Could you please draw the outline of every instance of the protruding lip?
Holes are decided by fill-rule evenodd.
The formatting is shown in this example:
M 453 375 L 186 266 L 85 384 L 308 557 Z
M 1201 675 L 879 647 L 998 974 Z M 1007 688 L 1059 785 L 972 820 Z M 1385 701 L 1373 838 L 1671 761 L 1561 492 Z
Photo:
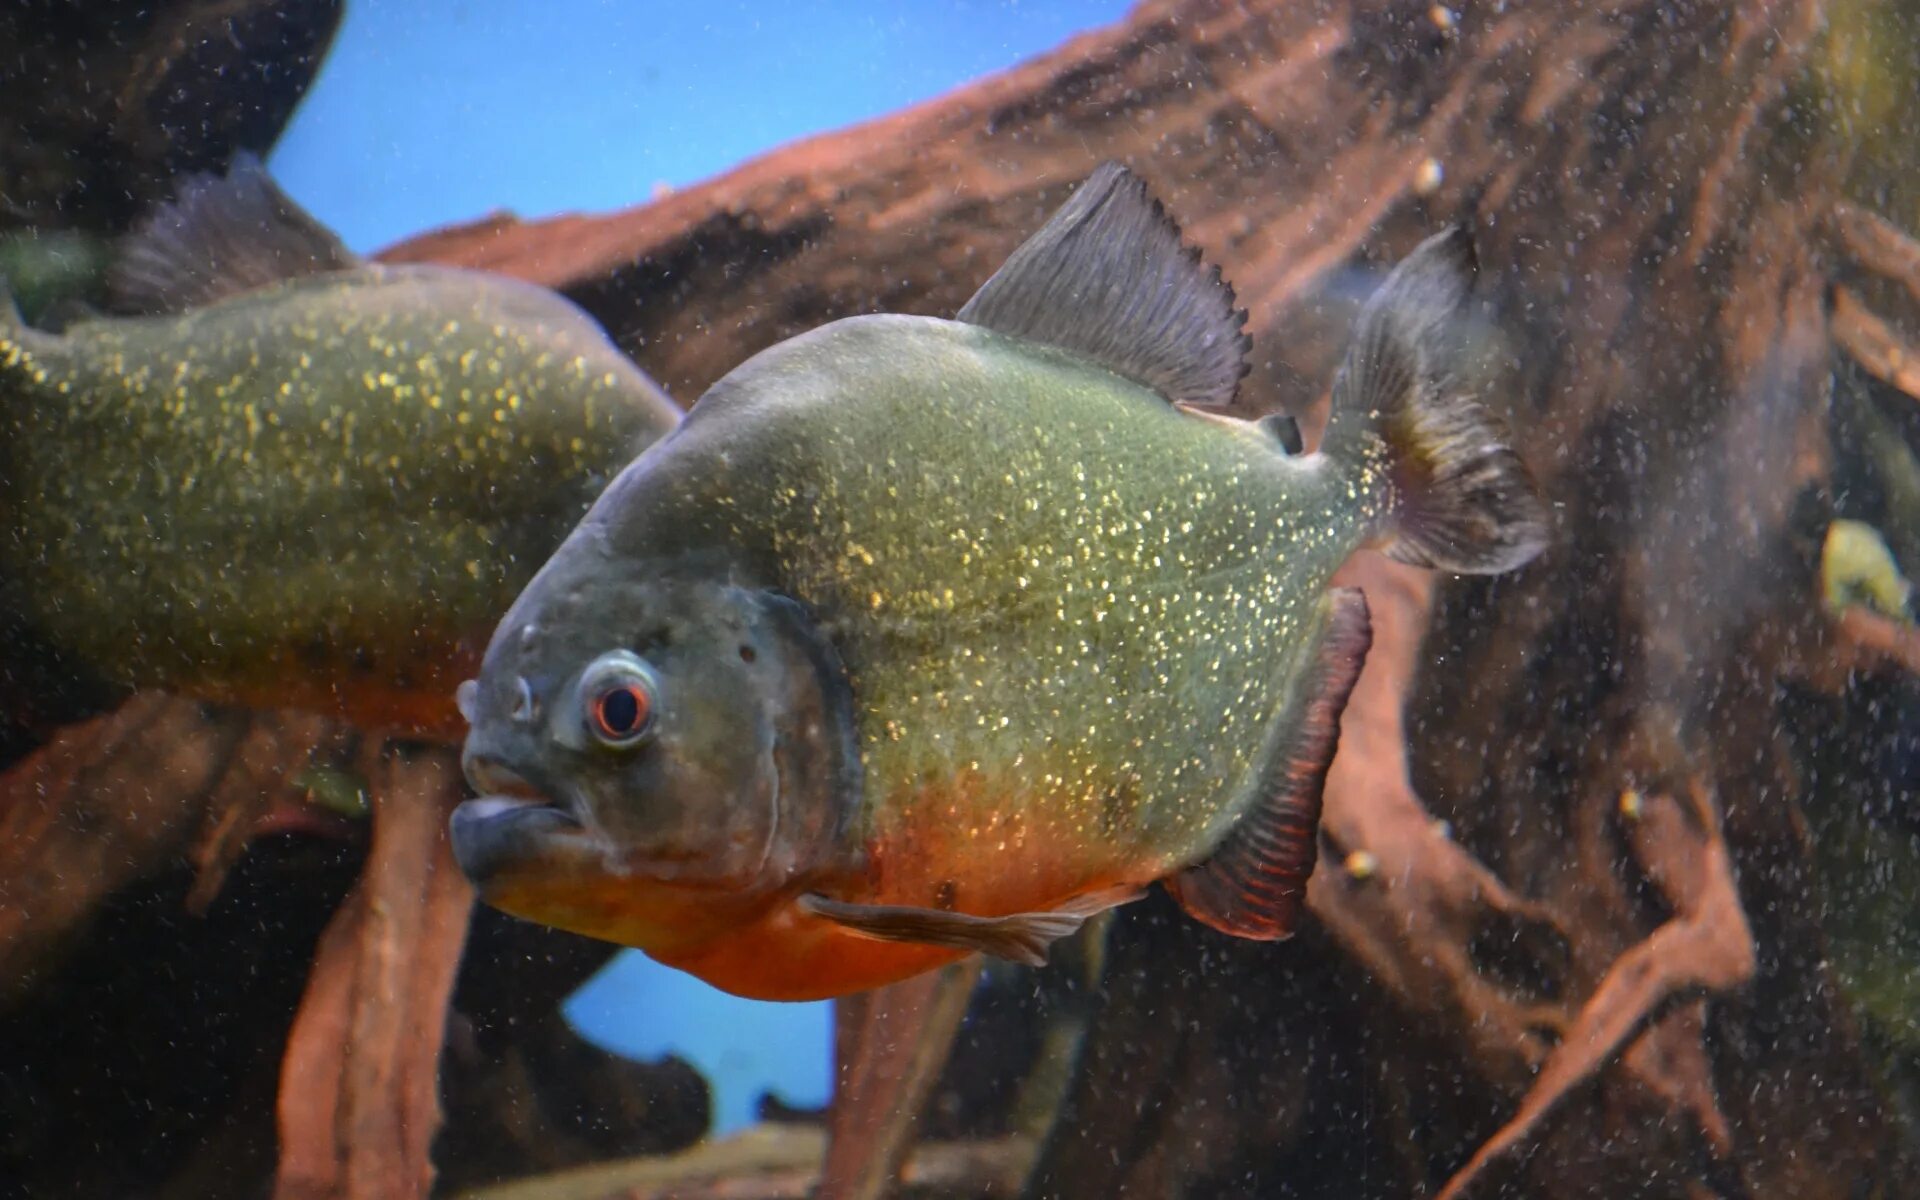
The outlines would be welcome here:
M 464 874 L 477 885 L 484 885 L 488 880 L 516 866 L 549 856 L 555 838 L 581 834 L 581 822 L 566 810 L 543 801 L 491 796 L 462 803 L 452 814 L 449 827 L 453 853 Z
M 470 784 L 484 795 L 456 807 L 449 825 L 453 853 L 463 872 L 478 886 L 504 871 L 550 855 L 557 840 L 582 834 L 584 825 L 574 813 L 549 799 L 546 794 L 496 759 L 469 758 L 463 765 Z
M 462 768 L 469 784 L 479 795 L 486 797 L 503 797 L 551 803 L 545 792 L 499 759 L 481 754 L 469 754 L 463 759 Z

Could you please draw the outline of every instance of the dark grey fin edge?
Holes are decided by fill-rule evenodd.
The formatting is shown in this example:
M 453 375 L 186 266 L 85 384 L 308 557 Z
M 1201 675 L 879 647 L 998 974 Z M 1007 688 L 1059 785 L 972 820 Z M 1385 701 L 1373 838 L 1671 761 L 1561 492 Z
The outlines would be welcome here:
M 1246 311 L 1236 308 L 1233 289 L 1190 248 L 1183 246 L 1180 230 L 1139 177 L 1115 162 L 1100 165 L 1041 229 L 1020 246 L 957 314 L 958 320 L 1065 350 L 1151 388 L 1169 400 L 1208 406 L 1229 405 L 1247 368 Z
M 817 894 L 803 895 L 798 902 L 804 911 L 833 921 L 860 935 L 881 940 L 933 945 L 980 953 L 1029 966 L 1045 966 L 1048 947 L 1056 940 L 1074 934 L 1091 916 L 1141 897 L 1143 889 L 1124 885 L 1075 898 L 1055 909 L 988 918 L 941 910 L 908 906 L 872 905 L 836 901 Z
M 68 296 L 51 300 L 36 316 L 37 327 L 51 334 L 61 334 L 76 326 L 100 320 L 106 315 L 82 298 Z
M 0 371 L 20 365 L 21 359 L 55 335 L 33 328 L 24 317 L 10 283 L 5 275 L 0 275 Z
M 1464 228 L 1452 227 L 1426 239 L 1393 270 L 1363 308 L 1332 390 L 1331 423 L 1323 448 L 1332 457 L 1379 455 L 1395 499 L 1388 555 L 1407 564 L 1461 573 L 1492 574 L 1514 569 L 1535 557 L 1548 543 L 1548 521 L 1543 501 L 1498 419 L 1461 383 L 1453 366 L 1460 352 L 1461 322 L 1479 268 L 1472 238 Z M 1368 451 L 1366 433 L 1377 435 L 1379 450 Z
M 1340 588 L 1330 591 L 1314 661 L 1282 722 L 1283 736 L 1270 753 L 1260 784 L 1261 794 L 1252 808 L 1242 815 L 1207 859 L 1166 879 L 1163 884 L 1190 916 L 1224 933 L 1253 940 L 1281 940 L 1293 934 L 1317 857 L 1319 824 L 1326 777 L 1337 748 L 1340 722 L 1372 641 L 1369 607 L 1360 589 Z
M 121 241 L 119 257 L 108 272 L 107 287 L 112 307 L 121 312 L 152 314 L 181 312 L 290 279 L 348 268 L 362 263 L 338 238 L 279 189 L 256 157 L 238 156 L 225 176 L 206 174 L 182 178 L 173 201 L 152 211 Z

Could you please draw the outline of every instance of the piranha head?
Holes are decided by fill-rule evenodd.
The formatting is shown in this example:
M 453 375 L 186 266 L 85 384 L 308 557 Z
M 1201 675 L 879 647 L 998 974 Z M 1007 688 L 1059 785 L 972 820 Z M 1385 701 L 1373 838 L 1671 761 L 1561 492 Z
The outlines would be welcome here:
M 484 899 L 508 912 L 549 925 L 657 952 L 704 941 L 716 923 L 738 920 L 829 859 L 858 794 L 857 757 L 849 692 L 839 661 L 798 604 L 777 594 L 701 574 L 665 571 L 594 555 L 561 554 L 531 583 L 497 630 L 478 678 L 460 686 L 459 705 L 470 724 L 462 766 L 479 797 L 458 807 L 450 825 L 455 856 Z

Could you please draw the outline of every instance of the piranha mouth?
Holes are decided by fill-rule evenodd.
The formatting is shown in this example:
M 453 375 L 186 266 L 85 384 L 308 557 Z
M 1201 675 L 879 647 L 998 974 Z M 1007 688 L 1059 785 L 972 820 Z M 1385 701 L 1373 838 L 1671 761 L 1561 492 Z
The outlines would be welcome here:
M 456 807 L 449 825 L 453 854 L 463 873 L 483 891 L 489 882 L 505 874 L 584 849 L 589 837 L 581 820 L 571 810 L 555 802 L 523 778 L 494 761 L 482 759 L 465 764 L 469 782 L 484 795 Z

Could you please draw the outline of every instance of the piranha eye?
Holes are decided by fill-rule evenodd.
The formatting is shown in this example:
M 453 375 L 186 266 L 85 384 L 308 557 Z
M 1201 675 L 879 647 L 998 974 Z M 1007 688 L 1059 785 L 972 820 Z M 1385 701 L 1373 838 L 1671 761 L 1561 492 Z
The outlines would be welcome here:
M 587 725 L 595 737 L 608 746 L 623 748 L 638 744 L 652 731 L 654 710 L 654 684 L 651 672 L 639 658 L 627 652 L 617 652 L 601 658 L 583 675 L 581 687 L 581 698 Z
M 627 682 L 612 687 L 602 692 L 595 698 L 593 714 L 595 729 L 602 739 L 611 742 L 623 742 L 642 733 L 649 720 L 651 703 L 646 690 L 636 682 Z

